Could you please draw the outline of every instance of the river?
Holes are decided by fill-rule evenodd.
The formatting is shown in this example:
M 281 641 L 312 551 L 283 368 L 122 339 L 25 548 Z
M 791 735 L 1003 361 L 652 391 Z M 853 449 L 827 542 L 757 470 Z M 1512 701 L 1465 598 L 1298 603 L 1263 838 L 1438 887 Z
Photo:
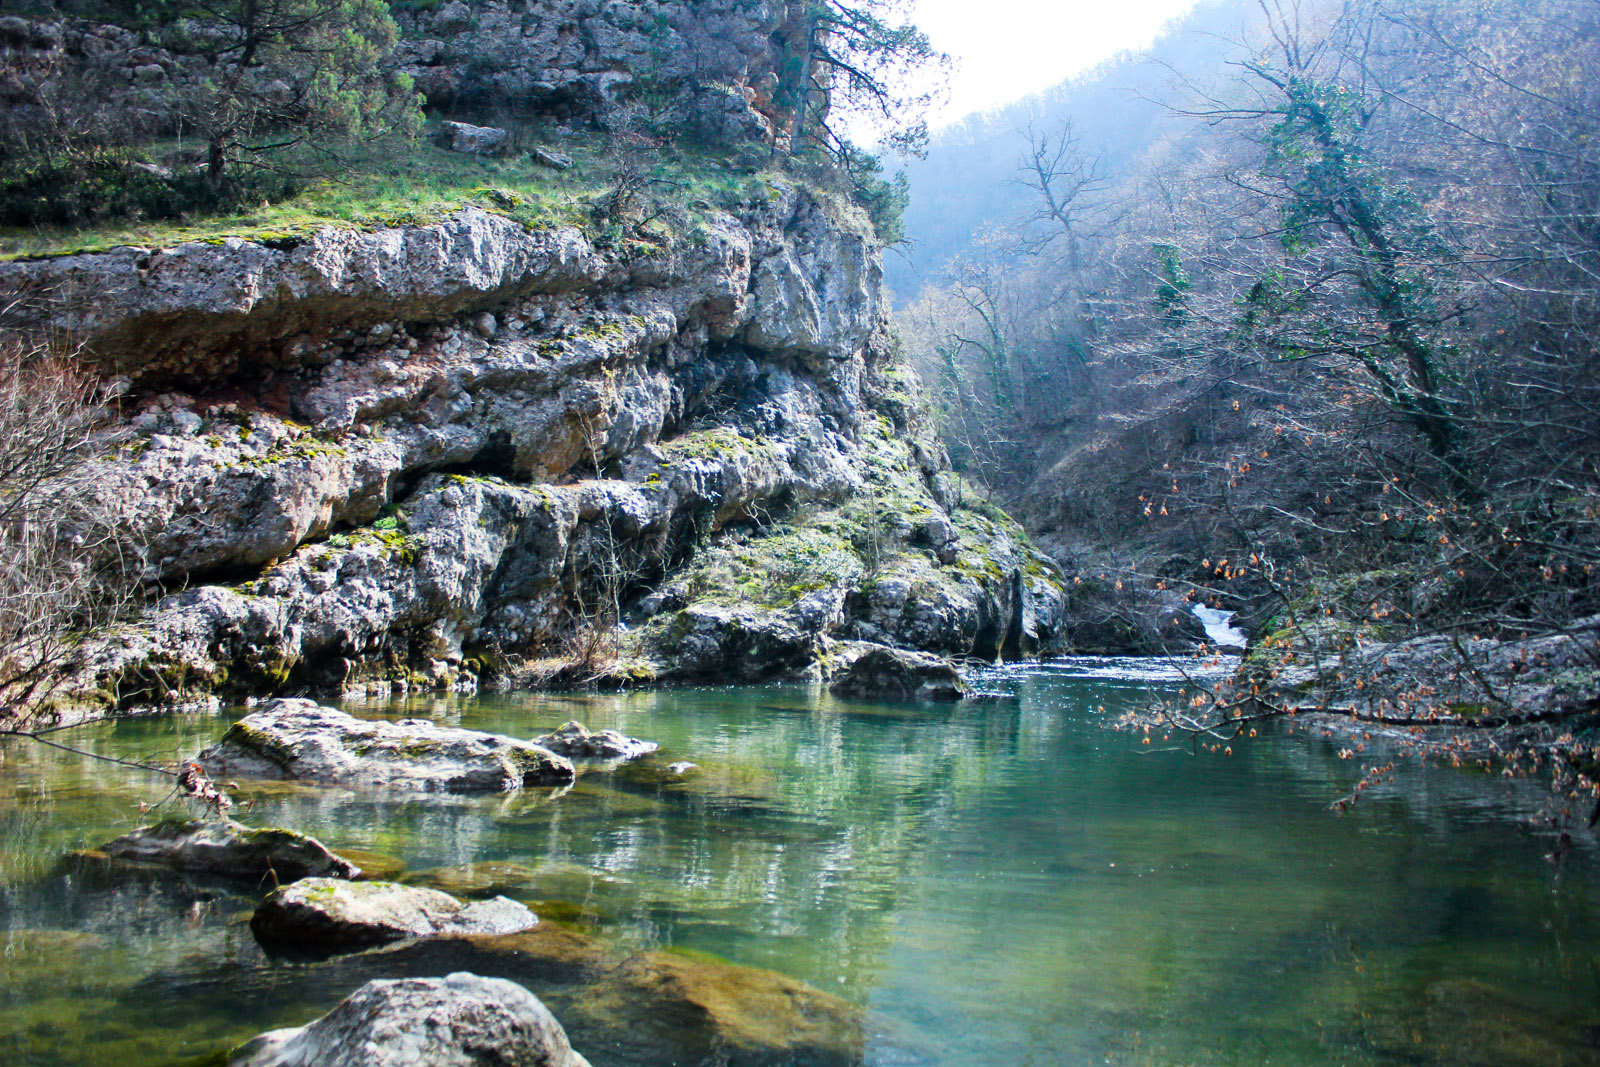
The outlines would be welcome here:
M 1157 664 L 1123 661 L 1012 668 L 982 676 L 986 697 L 955 706 L 849 705 L 808 686 L 675 689 L 615 695 L 528 694 L 344 705 L 357 714 L 415 716 L 529 737 L 572 718 L 662 742 L 658 764 L 688 759 L 699 766 L 674 779 L 648 768 L 586 774 L 572 790 L 491 797 L 411 799 L 283 783 L 241 784 L 242 821 L 307 830 L 333 846 L 382 854 L 423 880 L 506 892 L 625 949 L 671 946 L 787 973 L 867 1008 L 866 1062 L 878 1065 L 1600 1063 L 1600 886 L 1593 847 L 1584 839 L 1559 869 L 1541 858 L 1552 842 L 1529 824 L 1541 790 L 1467 769 L 1407 765 L 1343 815 L 1327 807 L 1386 754 L 1375 748 L 1341 757 L 1352 741 L 1274 731 L 1225 752 L 1200 752 L 1108 728 L 1124 709 L 1178 683 Z M 350 991 L 337 968 L 264 956 L 244 925 L 258 892 L 246 886 L 187 893 L 157 886 L 98 886 L 53 874 L 59 858 L 148 821 L 165 788 L 143 772 L 13 741 L 0 747 L 0 1063 L 135 1066 L 206 1061 L 262 1029 L 307 1022 Z M 219 735 L 236 711 L 84 726 L 55 737 L 110 756 L 169 759 L 193 753 Z

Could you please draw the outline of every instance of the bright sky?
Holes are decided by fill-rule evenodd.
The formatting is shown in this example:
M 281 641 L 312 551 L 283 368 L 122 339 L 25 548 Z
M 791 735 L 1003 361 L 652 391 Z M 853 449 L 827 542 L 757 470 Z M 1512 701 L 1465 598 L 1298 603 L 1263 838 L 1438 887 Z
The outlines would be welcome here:
M 976 111 L 987 110 L 1055 85 L 1123 50 L 1148 47 L 1163 24 L 1193 7 L 1196 0 L 912 0 L 911 20 L 928 34 L 933 46 L 958 60 L 948 104 L 929 124 L 937 127 Z

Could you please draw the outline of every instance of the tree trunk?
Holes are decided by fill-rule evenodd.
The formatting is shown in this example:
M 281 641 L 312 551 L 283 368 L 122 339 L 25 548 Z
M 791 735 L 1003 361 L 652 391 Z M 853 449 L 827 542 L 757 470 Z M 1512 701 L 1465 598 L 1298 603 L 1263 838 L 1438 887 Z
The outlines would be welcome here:
M 220 141 L 212 140 L 209 144 L 208 151 L 207 172 L 210 183 L 215 188 L 220 188 L 223 182 L 225 165 L 225 156 L 224 147 Z

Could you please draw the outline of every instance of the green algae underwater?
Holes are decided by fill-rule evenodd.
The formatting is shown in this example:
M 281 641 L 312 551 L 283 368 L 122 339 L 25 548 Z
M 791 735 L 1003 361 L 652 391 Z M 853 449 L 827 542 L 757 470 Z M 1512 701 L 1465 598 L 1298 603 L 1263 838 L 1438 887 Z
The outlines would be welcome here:
M 1528 828 L 1540 787 L 1459 769 L 1407 766 L 1342 816 L 1327 810 L 1383 753 L 1339 758 L 1346 741 L 1275 732 L 1226 755 L 1180 751 L 1108 728 L 1120 712 L 1169 682 L 1147 663 L 1097 661 L 995 671 L 980 680 L 988 695 L 953 707 L 845 703 L 804 685 L 438 698 L 344 705 L 359 715 L 415 717 L 529 737 L 572 719 L 662 742 L 649 761 L 584 774 L 573 789 L 480 797 L 404 797 L 291 783 L 238 783 L 241 822 L 305 830 L 382 874 L 468 896 L 506 895 L 529 902 L 545 919 L 535 944 L 429 944 L 320 962 L 266 956 L 245 924 L 264 887 L 156 879 L 112 882 L 61 874 L 60 858 L 149 822 L 166 786 L 144 773 L 21 742 L 0 746 L 0 1064 L 209 1065 L 256 1032 L 312 1020 L 370 977 L 472 968 L 517 978 L 552 1006 L 595 1067 L 626 1063 L 1103 1064 L 1600 1064 L 1600 863 L 1587 838 L 1557 868 L 1541 858 L 1552 842 Z M 176 760 L 217 738 L 240 710 L 89 725 L 58 735 L 65 743 L 124 758 Z M 680 1041 L 706 1002 L 718 1005 L 744 1043 Z M 810 984 L 796 1018 L 779 1018 L 778 974 Z M 650 1002 L 669 987 L 696 1007 Z

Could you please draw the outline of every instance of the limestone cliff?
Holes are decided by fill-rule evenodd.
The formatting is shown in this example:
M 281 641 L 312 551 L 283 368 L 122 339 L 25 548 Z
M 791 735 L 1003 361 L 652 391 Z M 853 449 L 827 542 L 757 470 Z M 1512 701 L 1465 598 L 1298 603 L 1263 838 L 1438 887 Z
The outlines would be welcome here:
M 21 299 L 28 327 L 82 339 L 88 357 L 127 382 L 131 443 L 106 460 L 118 497 L 131 503 L 152 587 L 173 590 L 110 639 L 93 644 L 81 687 L 123 704 L 196 693 L 463 684 L 606 627 L 611 676 L 725 680 L 825 674 L 873 643 L 984 657 L 1029 652 L 1054 640 L 1065 599 L 1060 577 L 1006 517 L 964 498 L 920 409 L 915 378 L 893 359 L 880 290 L 880 258 L 864 219 L 792 181 L 775 180 L 734 212 L 709 211 L 691 232 L 658 243 L 599 248 L 579 229 L 536 230 L 472 207 L 433 225 L 368 231 L 333 229 L 275 248 L 238 239 L 0 264 L 0 291 Z

